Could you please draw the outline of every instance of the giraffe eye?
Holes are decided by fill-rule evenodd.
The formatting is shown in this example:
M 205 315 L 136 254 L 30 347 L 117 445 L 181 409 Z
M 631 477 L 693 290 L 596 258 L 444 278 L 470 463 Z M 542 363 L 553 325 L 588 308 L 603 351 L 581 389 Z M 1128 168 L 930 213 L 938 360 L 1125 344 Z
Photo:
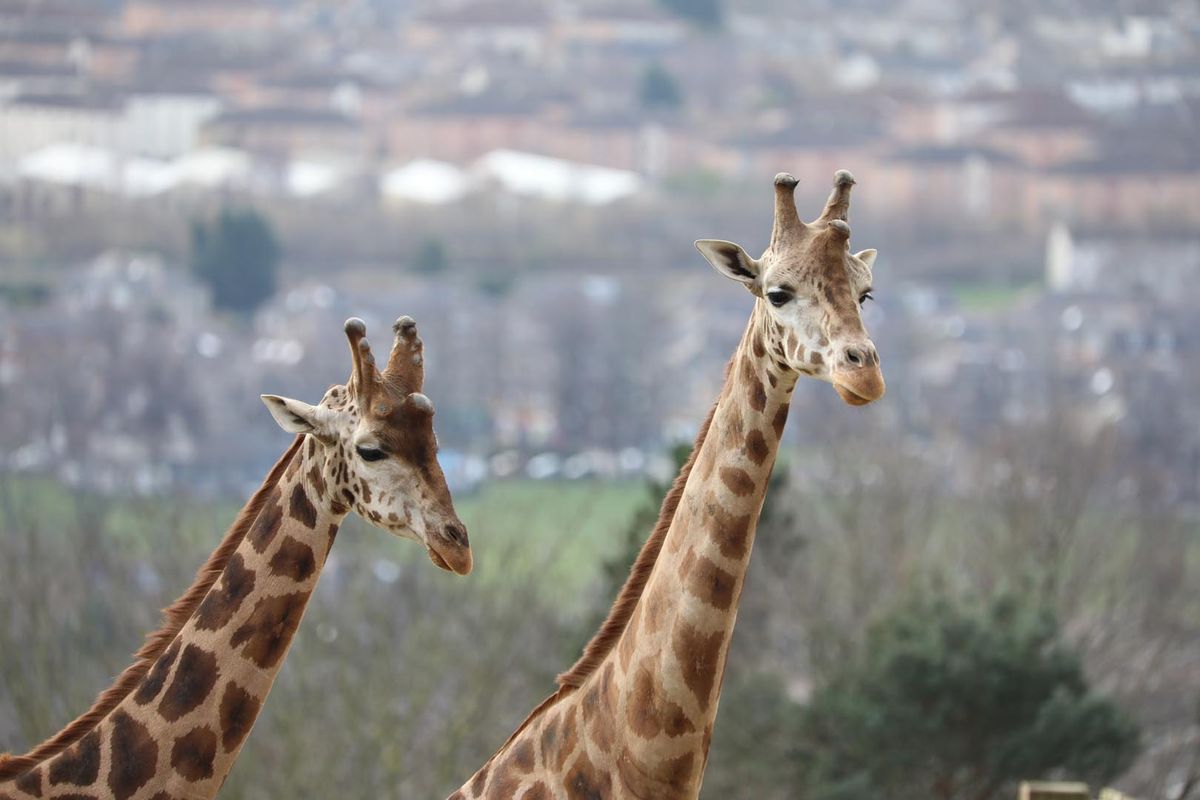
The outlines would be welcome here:
M 356 447 L 356 452 L 364 461 L 371 462 L 382 460 L 386 455 L 383 450 L 377 448 L 361 447 Z
M 874 299 L 872 292 L 872 290 L 867 290 L 860 296 L 859 301 L 860 305 L 865 304 L 866 301 Z
M 767 298 L 772 305 L 776 307 L 780 307 L 786 304 L 792 299 L 793 295 L 789 292 L 777 289 L 767 293 Z

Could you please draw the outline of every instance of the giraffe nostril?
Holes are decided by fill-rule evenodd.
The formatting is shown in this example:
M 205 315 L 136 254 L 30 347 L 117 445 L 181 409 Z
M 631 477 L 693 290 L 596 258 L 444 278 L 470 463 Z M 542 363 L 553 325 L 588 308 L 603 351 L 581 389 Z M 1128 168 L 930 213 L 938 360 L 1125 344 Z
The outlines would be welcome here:
M 468 543 L 468 536 L 464 527 L 460 525 L 451 523 L 446 525 L 444 532 L 447 539 L 461 546 L 466 546 Z
M 865 358 L 861 350 L 855 346 L 845 348 L 845 357 L 848 363 L 856 367 L 861 366 L 865 363 Z

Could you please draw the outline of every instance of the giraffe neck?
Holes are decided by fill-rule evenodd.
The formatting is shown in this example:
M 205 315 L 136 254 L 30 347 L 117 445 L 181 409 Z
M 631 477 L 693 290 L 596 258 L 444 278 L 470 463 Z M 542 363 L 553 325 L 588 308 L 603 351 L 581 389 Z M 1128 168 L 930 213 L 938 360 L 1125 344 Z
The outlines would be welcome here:
M 647 584 L 618 642 L 576 689 L 566 689 L 547 702 L 513 738 L 452 798 L 567 797 L 624 797 L 695 798 L 699 793 L 718 704 L 724 667 L 760 512 L 786 420 L 795 377 L 780 366 L 766 344 L 768 319 L 757 307 L 731 365 L 711 421 Z
M 216 582 L 139 684 L 92 729 L 66 750 L 0 785 L 0 797 L 53 797 L 64 791 L 75 797 L 128 799 L 209 798 L 215 796 L 237 757 L 287 654 L 347 507 L 328 495 L 329 482 L 323 457 L 311 439 L 298 450 Z

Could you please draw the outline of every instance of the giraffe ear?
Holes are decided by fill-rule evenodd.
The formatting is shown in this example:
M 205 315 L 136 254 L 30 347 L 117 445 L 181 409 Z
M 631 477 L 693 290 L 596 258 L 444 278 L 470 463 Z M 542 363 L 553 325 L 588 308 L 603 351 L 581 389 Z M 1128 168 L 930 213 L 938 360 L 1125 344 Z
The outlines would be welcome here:
M 877 254 L 877 250 L 873 249 L 866 249 L 854 254 L 854 257 L 863 262 L 869 269 L 873 269 L 873 268 Z
M 695 245 L 700 252 L 718 272 L 745 285 L 754 292 L 760 272 L 760 264 L 746 253 L 742 247 L 729 241 L 708 239 L 696 240 Z
M 273 395 L 263 394 L 261 398 L 274 418 L 283 430 L 296 434 L 313 434 L 320 438 L 326 438 L 330 431 L 330 416 L 327 410 L 296 400 Z

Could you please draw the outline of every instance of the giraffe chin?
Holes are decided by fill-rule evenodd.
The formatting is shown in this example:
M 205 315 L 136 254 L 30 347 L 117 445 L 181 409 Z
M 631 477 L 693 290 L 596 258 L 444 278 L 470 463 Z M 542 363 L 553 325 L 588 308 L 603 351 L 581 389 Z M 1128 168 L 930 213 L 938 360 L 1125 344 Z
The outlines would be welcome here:
M 427 547 L 427 552 L 432 563 L 443 570 L 460 575 L 466 575 L 472 570 L 472 560 L 468 551 L 464 557 L 454 558 L 453 564 L 449 561 L 432 547 Z
M 848 404 L 854 406 L 861 406 L 869 404 L 882 397 L 885 392 L 881 376 L 877 381 L 867 381 L 867 386 L 859 386 L 852 388 L 845 382 L 835 379 L 832 385 L 841 399 Z
M 428 548 L 427 551 L 431 561 L 440 568 L 447 571 L 452 571 L 448 563 L 432 548 Z
M 862 406 L 870 403 L 871 401 L 856 394 L 848 388 L 838 384 L 834 384 L 834 389 L 842 400 L 848 404 L 854 406 Z

